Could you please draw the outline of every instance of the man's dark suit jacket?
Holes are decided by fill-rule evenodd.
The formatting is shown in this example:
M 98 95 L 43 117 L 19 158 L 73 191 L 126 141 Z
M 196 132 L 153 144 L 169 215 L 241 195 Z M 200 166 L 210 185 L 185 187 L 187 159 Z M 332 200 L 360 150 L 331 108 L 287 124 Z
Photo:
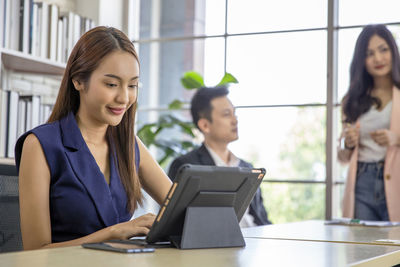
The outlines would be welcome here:
M 215 163 L 212 158 L 204 144 L 201 147 L 192 151 L 187 154 L 177 158 L 173 161 L 169 169 L 168 175 L 172 181 L 175 179 L 178 170 L 181 166 L 185 164 L 204 165 L 208 165 L 215 166 Z M 260 189 L 258 189 L 249 207 L 249 212 L 254 218 L 255 224 L 260 225 L 270 224 L 266 210 L 263 204 L 263 200 Z M 239 167 L 252 167 L 252 165 L 240 159 Z

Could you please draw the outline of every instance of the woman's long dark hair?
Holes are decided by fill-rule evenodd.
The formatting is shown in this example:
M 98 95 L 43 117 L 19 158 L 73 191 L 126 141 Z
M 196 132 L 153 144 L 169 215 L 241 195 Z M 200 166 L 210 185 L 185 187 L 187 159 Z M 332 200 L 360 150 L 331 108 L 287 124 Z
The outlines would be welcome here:
M 344 122 L 354 123 L 363 114 L 368 111 L 373 104 L 376 104 L 379 109 L 381 104 L 379 99 L 371 96 L 371 92 L 374 85 L 373 77 L 367 72 L 365 63 L 369 41 L 373 35 L 377 35 L 386 41 L 390 49 L 392 56 L 392 70 L 391 75 L 394 85 L 398 88 L 400 88 L 400 59 L 397 45 L 391 32 L 383 24 L 378 24 L 374 25 L 369 25 L 364 28 L 360 34 L 357 40 L 351 65 L 350 70 L 350 85 L 347 93 L 343 99 L 343 112 L 346 118 Z
M 69 112 L 77 113 L 80 103 L 79 93 L 75 88 L 72 82 L 73 79 L 82 82 L 87 86 L 89 80 L 91 75 L 97 68 L 104 57 L 115 51 L 124 51 L 133 55 L 139 63 L 138 56 L 133 44 L 124 33 L 114 28 L 101 26 L 93 29 L 85 33 L 79 40 L 74 47 L 68 60 L 57 98 L 55 105 L 48 121 L 53 122 L 67 116 Z M 106 133 L 109 144 L 113 144 L 115 149 L 116 159 L 121 180 L 127 194 L 128 202 L 127 208 L 133 213 L 138 204 L 141 204 L 143 197 L 141 191 L 141 187 L 135 164 L 135 146 L 134 125 L 136 110 L 136 102 L 125 113 L 120 123 L 116 126 L 109 126 Z

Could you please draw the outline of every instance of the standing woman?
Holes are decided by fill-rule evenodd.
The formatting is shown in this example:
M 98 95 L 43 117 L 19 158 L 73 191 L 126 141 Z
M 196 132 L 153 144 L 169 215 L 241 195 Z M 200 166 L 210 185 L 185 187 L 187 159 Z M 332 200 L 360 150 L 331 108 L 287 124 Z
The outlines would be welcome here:
M 142 203 L 141 188 L 145 189 L 160 205 L 167 194 L 171 184 L 169 179 L 151 156 L 140 140 L 134 134 L 134 120 L 136 112 L 139 74 L 139 60 L 132 42 L 119 30 L 106 27 L 96 27 L 83 35 L 75 46 L 68 60 L 56 102 L 48 122 L 26 133 L 19 138 L 15 147 L 16 163 L 19 173 L 21 231 L 24 249 L 44 248 L 77 245 L 88 242 L 97 242 L 112 239 L 126 239 L 138 235 L 146 235 L 153 223 L 155 215 L 149 214 L 130 220 L 136 207 Z
M 390 31 L 383 25 L 368 25 L 362 31 L 357 41 L 350 70 L 350 84 L 349 89 L 342 102 L 343 125 L 342 140 L 342 145 L 338 152 L 339 160 L 343 162 L 349 162 L 349 169 L 343 203 L 343 216 L 366 220 L 383 220 L 400 221 L 400 89 L 400 60 L 397 45 Z

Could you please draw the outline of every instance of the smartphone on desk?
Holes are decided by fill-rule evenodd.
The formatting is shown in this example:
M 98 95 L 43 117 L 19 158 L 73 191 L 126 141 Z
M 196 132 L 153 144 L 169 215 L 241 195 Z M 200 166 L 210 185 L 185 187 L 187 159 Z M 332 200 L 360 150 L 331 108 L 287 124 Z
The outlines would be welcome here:
M 155 250 L 154 248 L 142 246 L 137 244 L 128 244 L 124 242 L 120 242 L 117 240 L 110 241 L 95 243 L 88 243 L 82 244 L 82 247 L 92 249 L 104 250 L 109 251 L 124 253 L 145 253 L 154 252 Z

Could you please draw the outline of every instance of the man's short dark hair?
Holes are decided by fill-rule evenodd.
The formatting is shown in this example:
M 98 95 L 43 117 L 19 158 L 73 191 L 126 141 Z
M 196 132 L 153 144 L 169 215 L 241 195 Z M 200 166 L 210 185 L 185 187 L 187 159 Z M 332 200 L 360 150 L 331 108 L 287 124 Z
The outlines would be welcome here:
M 229 92 L 226 87 L 202 87 L 197 90 L 191 101 L 191 114 L 193 119 L 193 123 L 199 128 L 197 124 L 200 118 L 204 118 L 212 122 L 211 115 L 212 108 L 211 105 L 211 101 L 215 98 L 227 96 Z

